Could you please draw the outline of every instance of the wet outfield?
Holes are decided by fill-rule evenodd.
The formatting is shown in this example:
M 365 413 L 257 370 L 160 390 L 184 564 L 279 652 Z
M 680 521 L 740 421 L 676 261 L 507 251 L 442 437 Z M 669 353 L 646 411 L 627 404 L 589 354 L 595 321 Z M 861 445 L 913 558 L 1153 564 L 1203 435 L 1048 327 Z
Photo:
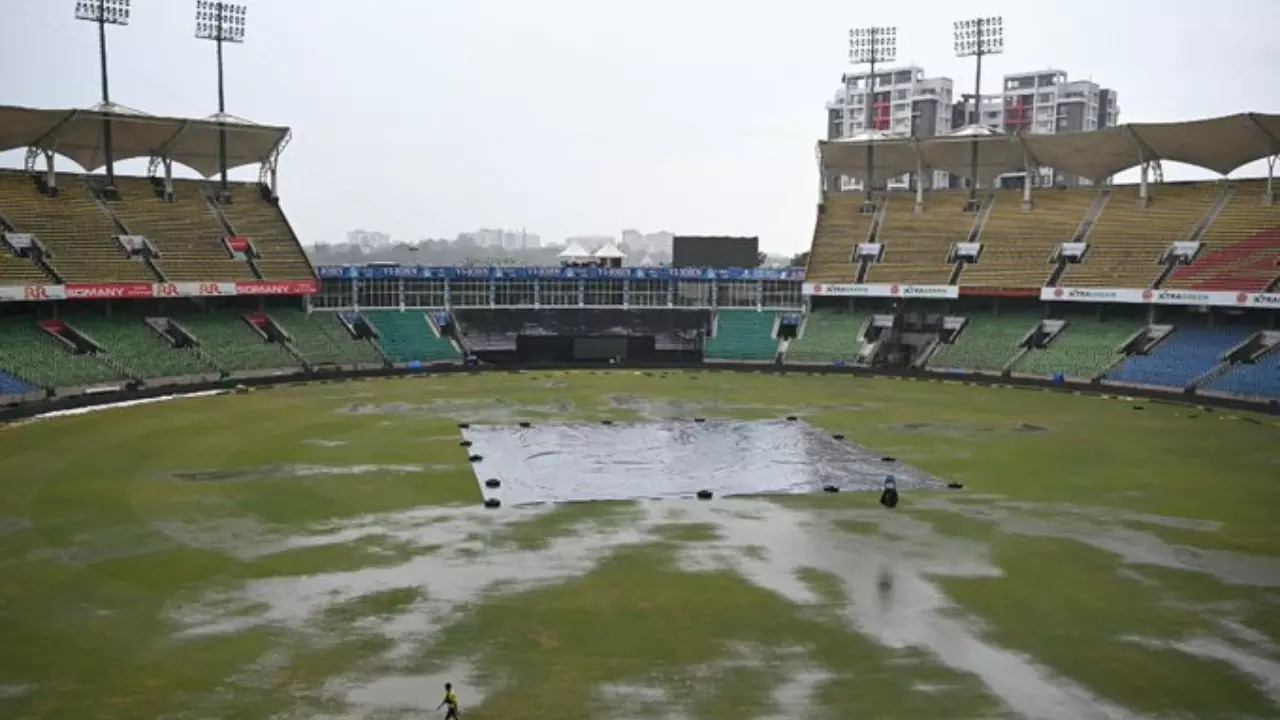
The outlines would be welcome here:
M 1270 550 L 1274 426 L 1216 420 L 1164 442 L 1188 418 L 1176 407 L 1135 413 L 1089 398 L 862 381 L 840 389 L 804 378 L 677 377 L 621 381 L 572 374 L 325 386 L 186 401 L 39 423 L 0 434 L 7 492 L 0 511 L 0 715 L 11 717 L 152 717 L 409 718 L 430 713 L 445 681 L 453 682 L 469 717 L 691 718 L 890 717 L 1036 718 L 1274 717 L 1280 707 L 1280 555 Z M 24 449 L 68 433 L 101 433 L 96 475 L 76 474 L 72 463 L 41 476 Z M 1214 493 L 1200 480 L 1209 467 L 1228 467 L 1250 504 Z M 888 467 L 902 482 L 903 504 L 893 512 L 877 505 L 874 491 Z M 188 444 L 151 456 L 156 430 L 195 427 Z M 1120 434 L 1146 447 L 1098 444 L 1087 457 L 1057 447 Z M 502 475 L 503 508 L 481 507 L 489 475 Z M 709 502 L 685 497 L 704 486 L 716 492 Z M 1221 455 L 1203 458 L 1210 434 Z M 522 504 L 658 496 L 571 504 Z M 723 405 L 726 395 L 757 400 Z

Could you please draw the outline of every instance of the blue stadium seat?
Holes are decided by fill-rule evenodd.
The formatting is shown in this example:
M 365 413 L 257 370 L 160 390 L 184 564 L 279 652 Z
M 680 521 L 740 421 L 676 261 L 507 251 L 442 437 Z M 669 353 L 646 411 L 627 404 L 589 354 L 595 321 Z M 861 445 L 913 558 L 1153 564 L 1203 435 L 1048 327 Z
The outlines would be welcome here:
M 1248 396 L 1280 398 L 1280 351 L 1274 351 L 1253 364 L 1239 364 L 1213 381 L 1206 389 L 1233 393 Z
M 7 396 L 19 396 L 40 391 L 40 389 L 27 383 L 12 375 L 6 372 L 0 371 L 0 397 Z
M 1184 388 L 1190 385 L 1195 378 L 1210 370 L 1221 361 L 1222 355 L 1256 331 L 1252 326 L 1214 329 L 1178 328 L 1157 346 L 1150 355 L 1131 357 L 1109 376 L 1111 380 L 1144 384 Z

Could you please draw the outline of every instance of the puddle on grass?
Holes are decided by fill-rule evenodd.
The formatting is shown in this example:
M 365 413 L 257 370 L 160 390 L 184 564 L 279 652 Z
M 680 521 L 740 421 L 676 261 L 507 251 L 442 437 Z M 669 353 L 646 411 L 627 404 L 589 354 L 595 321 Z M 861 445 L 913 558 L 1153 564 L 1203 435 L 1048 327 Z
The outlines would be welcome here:
M 27 519 L 2 516 L 0 516 L 0 535 L 20 531 L 30 528 L 30 523 Z
M 384 474 L 417 474 L 435 471 L 453 470 L 455 466 L 446 464 L 428 465 L 394 464 L 381 465 L 377 464 L 359 464 L 343 466 L 309 465 L 278 465 L 233 469 L 175 472 L 170 474 L 176 479 L 191 482 L 234 482 L 255 480 L 360 475 L 379 473 Z
M 669 522 L 672 509 L 679 508 L 682 521 L 717 527 L 717 536 L 677 545 L 679 566 L 691 572 L 728 570 L 799 605 L 836 613 L 849 628 L 891 649 L 919 648 L 953 669 L 977 676 L 1011 711 L 1031 720 L 1128 720 L 1133 715 L 1038 665 L 1033 659 L 991 645 L 930 579 L 936 576 L 999 577 L 982 543 L 942 537 L 927 523 L 903 514 L 869 510 L 795 508 L 761 499 L 736 499 L 712 503 L 658 502 L 640 504 L 642 518 L 633 524 L 583 523 L 575 535 L 552 538 L 539 549 L 519 549 L 492 541 L 509 523 L 533 520 L 550 508 L 522 507 L 493 512 L 478 508 L 423 508 L 316 527 L 310 535 L 278 539 L 285 546 L 323 542 L 345 543 L 372 536 L 409 545 L 439 547 L 389 567 L 250 580 L 234 593 L 219 592 L 167 612 L 186 636 L 240 631 L 252 627 L 269 627 L 333 641 L 333 629 L 322 624 L 326 611 L 373 593 L 415 588 L 421 600 L 386 617 L 359 622 L 360 633 L 378 632 L 391 641 L 392 647 L 354 675 L 335 681 L 366 688 L 346 695 L 346 703 L 388 709 L 363 692 L 395 699 L 410 680 L 396 679 L 395 670 L 430 652 L 434 634 L 487 594 L 516 592 L 580 577 L 622 547 L 665 539 L 660 528 Z M 802 567 L 831 575 L 847 602 L 835 603 L 799 578 Z M 875 521 L 881 533 L 852 539 L 838 524 L 847 520 Z M 374 666 L 391 677 L 381 685 L 357 680 Z M 601 691 L 639 699 L 632 692 L 620 687 Z M 809 668 L 818 686 L 820 670 Z
M 743 411 L 757 413 L 768 416 L 791 415 L 803 416 L 817 414 L 834 410 L 849 411 L 865 409 L 870 406 L 862 404 L 842 404 L 838 407 L 787 407 L 774 404 L 764 404 L 721 402 L 711 400 L 687 401 L 656 399 L 648 396 L 610 395 L 606 399 L 611 407 L 631 412 L 645 420 L 661 420 L 682 419 L 702 415 L 714 415 L 718 412 L 731 411 Z
M 1049 428 L 1042 426 L 1023 422 L 1010 427 L 975 426 L 956 423 L 907 422 L 896 425 L 886 426 L 886 429 L 900 433 L 967 438 L 1001 432 L 1008 432 L 1018 434 L 1040 434 L 1050 432 Z
M 1251 679 L 1255 687 L 1275 705 L 1280 706 L 1280 661 L 1251 652 L 1216 638 L 1200 636 L 1172 642 L 1129 636 L 1122 639 L 1154 649 L 1179 651 L 1203 659 L 1226 663 L 1243 675 Z
M 450 420 L 478 423 L 508 424 L 524 420 L 533 420 L 548 417 L 558 417 L 576 412 L 573 402 L 557 401 L 541 404 L 514 404 L 498 398 L 484 401 L 442 399 L 420 404 L 406 403 L 386 403 L 382 404 L 358 403 L 339 409 L 339 413 L 366 416 L 379 415 L 407 416 L 428 419 L 446 418 Z
M 337 440 L 332 440 L 308 438 L 303 440 L 302 444 L 315 447 L 329 448 L 340 447 L 346 445 L 347 441 Z
M 337 702 L 347 707 L 343 715 L 329 715 L 324 717 L 357 720 L 375 717 L 386 717 L 389 713 L 403 712 L 433 714 L 444 697 L 444 683 L 451 683 L 458 699 L 460 714 L 465 716 L 468 708 L 480 705 L 488 693 L 474 680 L 474 669 L 468 664 L 453 666 L 442 672 L 426 675 L 388 675 L 364 681 L 344 679 L 331 682 L 322 693 L 332 702 Z

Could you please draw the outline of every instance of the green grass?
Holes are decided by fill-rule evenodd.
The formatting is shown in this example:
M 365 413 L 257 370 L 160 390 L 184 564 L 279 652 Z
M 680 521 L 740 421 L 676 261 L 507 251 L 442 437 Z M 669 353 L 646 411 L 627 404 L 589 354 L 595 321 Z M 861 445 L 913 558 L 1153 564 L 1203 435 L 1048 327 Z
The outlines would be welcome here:
M 1013 714 L 999 693 L 921 645 L 886 645 L 850 621 L 877 592 L 855 568 L 863 560 L 911 566 L 919 557 L 954 553 L 995 571 L 974 576 L 937 561 L 913 581 L 935 587 L 978 641 L 1033 660 L 1043 674 L 1135 712 L 1168 717 L 1267 717 L 1280 709 L 1235 666 L 1173 649 L 1176 643 L 1206 637 L 1274 661 L 1277 651 L 1231 635 L 1232 622 L 1280 645 L 1280 537 L 1274 514 L 1280 503 L 1280 424 L 1172 405 L 1060 393 L 808 374 L 598 372 L 473 375 L 321 384 L 133 407 L 0 429 L 0 715 L 7 718 L 294 717 L 348 712 L 341 688 L 387 676 L 457 674 L 465 713 L 473 718 L 659 716 L 672 706 L 692 718 L 744 718 L 770 713 L 837 718 L 1001 717 Z M 481 496 L 455 424 L 536 418 L 643 420 L 648 414 L 771 419 L 790 414 L 965 486 L 961 493 L 906 493 L 897 512 L 880 509 L 873 494 L 666 504 L 656 516 L 645 503 L 582 503 L 543 511 L 477 508 Z M 1132 564 L 1093 541 L 1107 533 L 1130 533 L 1160 557 L 1202 557 L 1205 570 Z M 1162 526 L 1127 516 L 1127 511 L 1216 522 L 1218 531 Z M 1207 570 L 1233 564 L 1255 568 L 1258 582 L 1228 581 Z M 188 618 L 203 614 L 232 624 L 217 632 L 190 635 Z M 357 474 L 296 474 L 294 467 L 381 467 Z M 815 678 L 808 699 L 785 700 L 807 677 Z M 420 717 L 422 712 L 383 707 L 377 717 Z M 423 704 L 433 708 L 439 688 L 423 686 Z M 180 473 L 214 473 L 223 479 L 183 480 Z

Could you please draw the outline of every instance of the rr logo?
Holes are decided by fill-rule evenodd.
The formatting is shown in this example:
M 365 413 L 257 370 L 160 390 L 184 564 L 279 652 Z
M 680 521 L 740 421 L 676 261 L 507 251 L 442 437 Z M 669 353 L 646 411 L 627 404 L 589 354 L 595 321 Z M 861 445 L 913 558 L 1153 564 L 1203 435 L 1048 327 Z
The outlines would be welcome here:
M 27 300 L 46 300 L 50 299 L 47 289 L 43 286 L 25 286 L 23 290 L 23 297 Z

